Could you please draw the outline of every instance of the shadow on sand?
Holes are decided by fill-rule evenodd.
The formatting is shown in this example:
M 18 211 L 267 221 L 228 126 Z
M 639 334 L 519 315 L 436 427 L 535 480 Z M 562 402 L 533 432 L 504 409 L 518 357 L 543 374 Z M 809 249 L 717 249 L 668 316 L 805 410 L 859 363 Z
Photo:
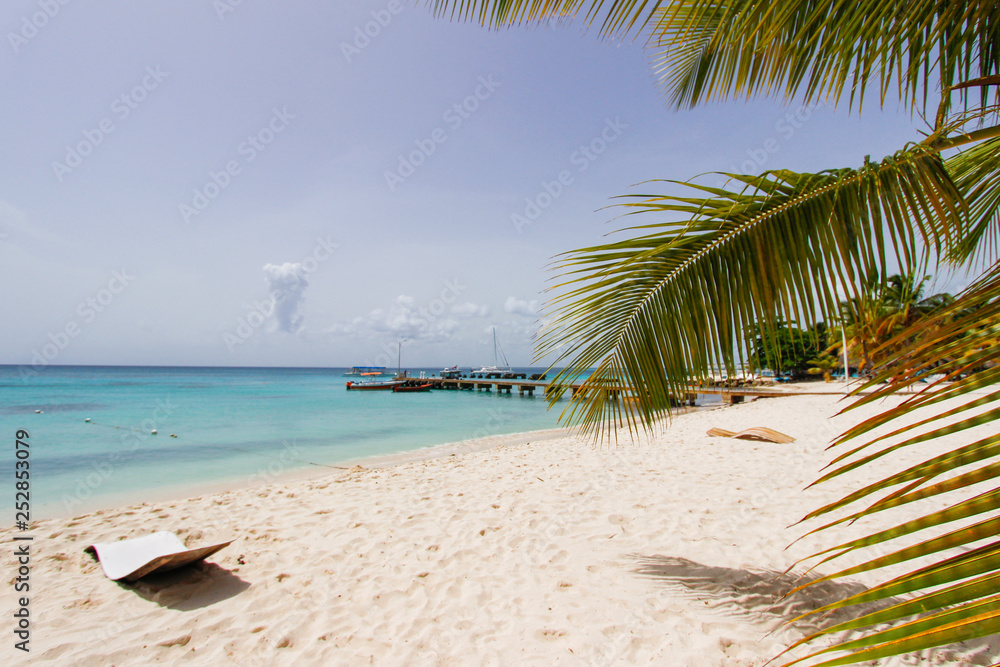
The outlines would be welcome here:
M 651 556 L 635 556 L 638 563 L 635 573 L 658 579 L 666 586 L 682 596 L 705 602 L 716 611 L 729 615 L 748 616 L 772 629 L 829 603 L 866 590 L 862 584 L 847 582 L 823 582 L 786 598 L 791 590 L 817 578 L 766 570 L 735 569 L 709 566 L 681 558 L 655 555 Z M 819 618 L 802 619 L 790 625 L 796 630 L 807 634 L 857 616 L 862 606 L 865 612 L 888 606 L 887 602 L 880 605 L 863 605 L 851 610 L 839 610 Z
M 189 611 L 206 607 L 236 596 L 249 588 L 251 584 L 243 580 L 228 570 L 213 563 L 203 561 L 160 574 L 153 574 L 131 583 L 118 581 L 119 586 L 161 606 L 181 611 Z
M 674 593 L 702 604 L 716 613 L 732 617 L 748 618 L 770 632 L 784 626 L 803 636 L 902 601 L 897 598 L 840 609 L 823 615 L 792 621 L 798 617 L 833 602 L 866 590 L 862 584 L 838 581 L 825 581 L 786 597 L 794 588 L 816 580 L 819 576 L 805 576 L 768 570 L 735 569 L 705 565 L 687 559 L 658 555 L 649 556 L 633 555 L 637 563 L 634 573 L 656 579 Z M 993 664 L 1000 653 L 1000 638 L 994 636 L 953 646 L 968 664 Z M 939 649 L 932 653 L 922 653 L 918 660 L 927 658 L 946 661 L 956 657 L 954 651 Z

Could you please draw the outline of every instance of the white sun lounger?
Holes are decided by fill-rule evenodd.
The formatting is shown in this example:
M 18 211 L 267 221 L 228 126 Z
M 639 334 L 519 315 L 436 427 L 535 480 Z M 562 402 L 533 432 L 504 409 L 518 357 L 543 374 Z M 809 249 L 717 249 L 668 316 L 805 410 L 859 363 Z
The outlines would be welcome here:
M 122 579 L 131 582 L 154 572 L 163 572 L 202 560 L 232 543 L 233 540 L 218 544 L 190 549 L 172 532 L 160 531 L 143 537 L 114 542 L 98 543 L 89 546 L 84 550 L 95 552 L 104 572 L 108 578 L 116 581 Z

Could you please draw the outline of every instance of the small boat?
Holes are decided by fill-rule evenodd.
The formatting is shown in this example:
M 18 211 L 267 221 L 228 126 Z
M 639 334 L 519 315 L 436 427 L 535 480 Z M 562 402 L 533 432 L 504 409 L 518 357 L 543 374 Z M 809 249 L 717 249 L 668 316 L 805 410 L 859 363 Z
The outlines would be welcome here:
M 461 377 L 461 372 L 456 365 L 452 367 L 443 369 L 439 373 L 440 377 L 444 379 L 457 379 Z
M 430 383 L 420 385 L 406 385 L 396 386 L 392 388 L 392 391 L 398 393 L 423 392 L 430 391 L 433 385 Z
M 401 370 L 401 340 L 398 345 L 398 360 L 397 373 L 394 380 L 372 380 L 361 382 L 347 381 L 346 386 L 347 390 L 393 390 L 405 384 L 406 380 L 406 373 Z M 384 367 L 354 367 L 354 370 L 364 370 L 359 375 L 370 375 L 374 374 L 381 375 L 384 371 Z M 376 374 L 370 371 L 378 371 Z
M 345 376 L 379 376 L 387 374 L 385 367 L 363 366 L 354 366 L 350 371 L 345 373 Z
M 347 390 L 392 390 L 404 384 L 404 380 L 385 380 L 383 381 L 375 381 L 359 382 L 347 381 L 346 386 Z

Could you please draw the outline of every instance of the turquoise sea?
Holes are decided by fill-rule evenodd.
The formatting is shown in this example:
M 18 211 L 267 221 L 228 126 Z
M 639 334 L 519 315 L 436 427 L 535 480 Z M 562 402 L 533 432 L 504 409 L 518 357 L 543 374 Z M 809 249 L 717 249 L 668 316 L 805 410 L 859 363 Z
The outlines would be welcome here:
M 49 366 L 35 374 L 25 374 L 16 366 L 0 366 L 0 433 L 7 443 L 3 449 L 8 481 L 13 479 L 16 431 L 23 429 L 29 432 L 32 519 L 78 514 L 96 507 L 135 502 L 186 490 L 305 469 L 334 472 L 324 467 L 373 456 L 387 455 L 462 440 L 557 427 L 558 407 L 550 411 L 544 398 L 470 391 L 438 391 L 404 394 L 346 391 L 344 368 L 208 368 Z M 440 369 L 425 369 L 429 375 Z

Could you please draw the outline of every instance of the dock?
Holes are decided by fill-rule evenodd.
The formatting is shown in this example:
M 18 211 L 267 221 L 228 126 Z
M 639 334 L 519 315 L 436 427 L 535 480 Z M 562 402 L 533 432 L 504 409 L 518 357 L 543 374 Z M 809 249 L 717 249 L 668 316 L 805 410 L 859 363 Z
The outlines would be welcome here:
M 448 390 L 504 393 L 511 394 L 515 388 L 519 395 L 532 397 L 537 389 L 546 394 L 552 389 L 549 381 L 512 378 L 465 378 L 455 379 L 435 377 L 416 378 L 408 377 L 405 384 L 417 386 L 431 384 L 434 390 Z M 720 395 L 723 402 L 730 404 L 743 403 L 747 397 L 776 397 L 794 395 L 843 395 L 843 391 L 786 391 L 771 387 L 692 386 L 686 394 L 675 398 L 675 402 L 679 405 L 687 404 L 693 406 L 698 395 Z M 576 383 L 568 386 L 573 396 L 583 387 L 583 383 Z M 609 388 L 608 391 L 628 393 L 631 388 L 623 387 L 618 389 Z

